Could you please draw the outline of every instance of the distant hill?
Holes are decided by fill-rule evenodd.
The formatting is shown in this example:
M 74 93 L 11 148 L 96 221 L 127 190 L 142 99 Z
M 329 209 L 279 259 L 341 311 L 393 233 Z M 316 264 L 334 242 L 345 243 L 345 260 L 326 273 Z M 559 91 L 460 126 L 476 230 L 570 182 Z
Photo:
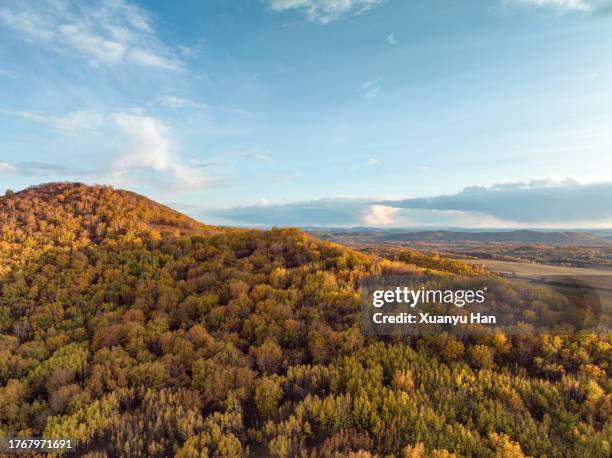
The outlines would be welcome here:
M 311 229 L 310 232 L 326 240 L 342 241 L 343 238 L 356 240 L 361 238 L 366 239 L 370 242 L 399 241 L 415 241 L 444 242 L 463 241 L 486 242 L 505 242 L 549 244 L 596 245 L 606 244 L 610 242 L 591 233 L 567 231 L 556 232 L 529 230 L 499 231 L 485 231 L 481 232 L 441 230 L 409 231 L 397 229 L 386 230 L 377 228 L 372 230 L 365 228 L 354 228 L 356 229 L 339 230 Z
M 407 232 L 399 234 L 393 234 L 385 238 L 391 240 L 411 240 L 434 241 L 467 241 L 490 242 L 510 242 L 533 243 L 570 244 L 585 244 L 604 243 L 603 239 L 590 234 L 575 232 L 543 232 L 531 230 L 517 230 L 515 231 L 493 232 L 483 232 L 479 233 L 447 231 L 433 231 Z

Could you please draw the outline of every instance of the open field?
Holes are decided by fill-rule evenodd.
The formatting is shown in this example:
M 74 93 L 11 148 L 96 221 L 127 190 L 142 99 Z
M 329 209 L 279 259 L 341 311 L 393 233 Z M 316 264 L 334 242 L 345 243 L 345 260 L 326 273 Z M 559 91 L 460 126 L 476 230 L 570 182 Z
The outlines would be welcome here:
M 612 268 L 602 267 L 576 267 L 552 265 L 519 262 L 505 261 L 486 259 L 460 259 L 461 262 L 478 265 L 483 265 L 488 269 L 494 272 L 505 274 L 513 274 L 517 276 L 549 276 L 553 275 L 576 276 L 612 276 Z
M 532 282 L 543 283 L 551 281 L 551 277 L 560 276 L 560 279 L 553 279 L 554 283 L 574 287 L 579 284 L 577 292 L 584 291 L 585 286 L 597 294 L 602 306 L 602 311 L 608 315 L 612 312 L 612 269 L 604 267 L 598 268 L 586 268 L 550 265 L 481 259 L 477 260 L 460 259 L 464 262 L 477 265 L 483 265 L 490 271 L 518 278 Z

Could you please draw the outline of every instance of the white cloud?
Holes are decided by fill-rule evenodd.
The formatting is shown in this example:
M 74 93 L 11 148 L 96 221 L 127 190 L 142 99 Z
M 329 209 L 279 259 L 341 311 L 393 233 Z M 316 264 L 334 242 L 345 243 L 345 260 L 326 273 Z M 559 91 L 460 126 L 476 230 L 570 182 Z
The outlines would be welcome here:
M 205 104 L 200 103 L 180 97 L 170 95 L 166 95 L 157 98 L 156 100 L 158 104 L 169 108 L 187 108 L 191 107 L 200 108 L 207 108 L 209 107 Z
M 132 61 L 141 65 L 151 67 L 174 71 L 178 71 L 182 69 L 181 64 L 175 60 L 169 59 L 149 51 L 140 48 L 136 48 L 130 51 L 129 55 Z
M 147 170 L 172 176 L 172 187 L 176 190 L 192 190 L 212 186 L 212 180 L 204 174 L 203 168 L 184 166 L 174 152 L 174 147 L 170 135 L 170 130 L 164 123 L 157 119 L 138 112 L 134 113 L 117 112 L 113 114 L 112 118 L 129 144 L 126 150 L 115 162 L 113 168 L 113 181 L 118 182 L 124 182 L 129 171 Z
M 507 3 L 513 6 L 540 7 L 545 7 L 552 8 L 561 12 L 568 11 L 578 11 L 587 12 L 593 10 L 593 4 L 592 0 L 507 0 Z
M 60 25 L 59 30 L 64 37 L 71 43 L 75 50 L 79 51 L 95 59 L 95 62 L 101 61 L 105 63 L 116 63 L 120 61 L 124 58 L 126 51 L 126 46 L 120 42 L 105 39 L 101 36 L 93 34 L 86 26 L 71 24 L 69 25 Z
M 193 190 L 214 185 L 215 181 L 206 174 L 207 167 L 200 164 L 185 165 L 175 152 L 175 146 L 171 139 L 171 130 L 159 119 L 146 115 L 142 109 L 135 109 L 129 112 L 116 112 L 109 115 L 79 111 L 62 116 L 52 116 L 31 112 L 4 111 L 4 113 L 14 115 L 64 131 L 79 132 L 99 126 L 107 135 L 117 135 L 111 142 L 124 144 L 123 149 L 109 167 L 112 174 L 109 180 L 118 185 L 132 185 L 136 177 L 147 175 L 146 179 L 151 182 L 162 183 L 171 190 Z M 0 162 L 0 171 L 28 175 L 64 175 L 70 171 L 60 165 L 37 162 L 26 162 L 14 165 Z
M 369 160 L 368 158 L 367 164 L 368 166 L 372 166 L 378 164 L 379 162 L 379 160 L 374 158 L 370 158 Z
M 253 159 L 260 161 L 272 163 L 274 161 L 269 155 L 265 154 L 265 150 L 264 152 L 259 146 L 248 151 L 243 152 L 242 155 L 245 157 Z
M 117 161 L 116 166 L 119 170 L 142 167 L 148 167 L 160 171 L 165 171 L 170 168 L 172 161 L 171 145 L 168 135 L 168 128 L 160 121 L 154 118 L 137 114 L 115 113 L 111 116 L 120 129 L 131 141 L 131 148 Z
M 367 81 L 361 86 L 359 90 L 361 94 L 365 97 L 369 99 L 376 97 L 380 91 L 381 87 L 377 80 Z
M 365 224 L 371 226 L 388 226 L 396 223 L 395 217 L 400 210 L 401 209 L 380 205 L 368 205 L 363 211 L 361 215 L 361 221 Z
M 5 111 L 3 113 L 19 117 L 48 126 L 61 131 L 79 131 L 98 128 L 102 124 L 103 118 L 100 114 L 83 111 L 77 111 L 71 112 L 63 116 L 55 116 L 26 111 Z
M 17 172 L 17 168 L 14 166 L 8 163 L 4 162 L 0 162 L 0 173 L 15 173 Z
M 387 40 L 388 44 L 393 45 L 394 45 L 400 42 L 396 39 L 396 38 L 394 33 L 390 33 L 387 37 Z
M 24 10 L 12 12 L 4 8 L 0 10 L 0 20 L 10 27 L 17 31 L 22 33 L 28 40 L 51 40 L 55 38 L 56 33 L 46 17 L 39 15 L 34 11 Z
M 168 108 L 177 109 L 189 108 L 194 109 L 208 110 L 208 109 L 220 112 L 231 113 L 246 116 L 252 114 L 247 111 L 239 108 L 235 108 L 218 105 L 209 105 L 205 103 L 192 100 L 172 95 L 165 95 L 157 98 L 155 101 L 157 104 Z
M 174 71 L 182 70 L 182 63 L 156 36 L 150 16 L 142 9 L 123 0 L 96 0 L 85 4 L 76 0 L 59 1 L 55 0 L 22 0 L 17 2 L 12 2 L 0 8 L 0 23 L 14 30 L 25 40 L 61 52 L 82 57 L 92 65 L 127 63 Z
M 346 14 L 361 14 L 376 5 L 380 4 L 384 0 L 267 0 L 269 8 L 274 11 L 280 11 L 297 10 L 305 14 L 308 19 L 323 24 L 327 24 Z

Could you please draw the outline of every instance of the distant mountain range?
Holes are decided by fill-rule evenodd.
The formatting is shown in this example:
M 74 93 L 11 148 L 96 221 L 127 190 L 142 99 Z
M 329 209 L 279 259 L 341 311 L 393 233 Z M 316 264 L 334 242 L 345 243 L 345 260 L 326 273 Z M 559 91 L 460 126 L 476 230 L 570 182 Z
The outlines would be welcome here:
M 327 240 L 339 241 L 348 238 L 355 240 L 360 238 L 371 242 L 398 241 L 416 242 L 420 241 L 427 242 L 453 242 L 458 241 L 531 243 L 552 244 L 591 245 L 599 245 L 612 243 L 605 237 L 609 235 L 604 232 L 599 236 L 588 232 L 578 231 L 551 231 L 529 230 L 484 230 L 480 231 L 472 230 L 419 230 L 367 228 L 332 229 L 316 228 L 307 228 L 306 230 L 320 238 Z

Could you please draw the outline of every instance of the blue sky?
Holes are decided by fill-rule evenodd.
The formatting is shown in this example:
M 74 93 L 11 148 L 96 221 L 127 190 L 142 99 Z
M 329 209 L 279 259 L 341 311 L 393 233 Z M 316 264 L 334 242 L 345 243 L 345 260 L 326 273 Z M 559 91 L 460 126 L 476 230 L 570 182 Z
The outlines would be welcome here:
M 317 0 L 221 0 L 169 2 L 113 0 L 84 2 L 55 0 L 7 1 L 0 3 L 0 187 L 18 189 L 42 182 L 64 180 L 111 184 L 148 195 L 210 223 L 257 225 L 368 225 L 383 226 L 452 225 L 498 227 L 611 227 L 612 163 L 612 8 L 607 0 L 491 0 L 487 1 Z

